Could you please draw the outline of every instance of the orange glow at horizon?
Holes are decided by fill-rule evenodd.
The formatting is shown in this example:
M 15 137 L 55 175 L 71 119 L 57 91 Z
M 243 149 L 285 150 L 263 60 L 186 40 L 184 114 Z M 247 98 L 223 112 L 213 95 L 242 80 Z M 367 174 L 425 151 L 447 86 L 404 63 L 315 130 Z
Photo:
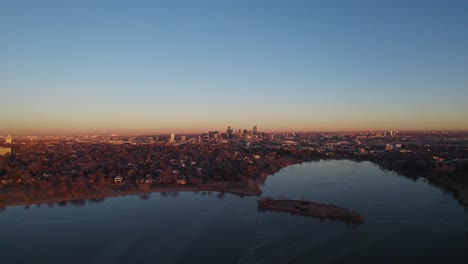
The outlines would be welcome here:
M 52 121 L 47 119 L 37 120 L 25 123 L 19 122 L 4 122 L 0 128 L 0 135 L 5 135 L 10 133 L 13 135 L 55 135 L 78 134 L 168 134 L 172 132 L 179 134 L 197 134 L 204 133 L 210 130 L 225 131 L 228 125 L 232 128 L 252 130 L 253 126 L 257 125 L 262 132 L 315 132 L 354 131 L 383 131 L 388 130 L 405 131 L 416 130 L 421 131 L 448 130 L 468 130 L 468 122 L 458 119 L 436 120 L 424 119 L 418 120 L 408 119 L 383 120 L 343 119 L 336 118 L 325 120 L 321 118 L 314 119 L 298 118 L 287 118 L 280 122 L 273 117 L 268 118 L 264 117 L 259 121 L 249 120 L 248 122 L 239 120 L 234 120 L 237 122 L 228 122 L 219 120 L 205 121 L 175 121 L 162 123 L 157 121 L 137 120 L 132 119 L 128 120 L 90 120 L 86 121 L 82 120 L 77 121 L 57 120 Z

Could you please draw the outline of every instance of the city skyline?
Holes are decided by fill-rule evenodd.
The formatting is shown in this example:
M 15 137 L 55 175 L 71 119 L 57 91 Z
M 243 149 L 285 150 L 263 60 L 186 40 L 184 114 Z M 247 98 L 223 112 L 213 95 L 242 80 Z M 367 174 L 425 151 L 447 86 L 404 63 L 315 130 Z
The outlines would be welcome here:
M 246 263 L 464 263 L 468 260 L 468 0 L 39 0 L 0 0 L 0 215 L 2 226 L 2 263 Z
M 197 136 L 216 132 L 224 135 L 228 134 L 221 128 L 214 129 L 207 129 L 199 131 L 190 131 L 192 132 L 182 131 L 176 132 L 172 130 L 168 132 L 157 132 L 153 131 L 133 133 L 131 132 L 123 132 L 119 133 L 113 132 L 105 132 L 99 133 L 85 132 L 81 133 L 77 132 L 69 133 L 23 133 L 11 135 L 11 134 L 0 134 L 0 138 L 5 139 L 9 137 L 13 138 L 18 137 L 18 138 L 29 137 L 65 137 L 72 136 L 70 137 L 81 136 L 127 136 L 131 137 L 144 136 L 167 136 L 169 139 L 173 133 L 175 138 L 183 136 Z M 258 133 L 275 134 L 307 134 L 322 133 L 326 134 L 345 133 L 351 134 L 368 133 L 374 133 L 378 134 L 383 133 L 457 133 L 466 133 L 468 130 L 450 130 L 438 129 L 420 130 L 418 129 L 412 130 L 351 130 L 304 130 L 303 131 L 297 130 L 271 131 L 259 130 Z M 253 131 L 252 129 L 244 128 L 233 128 L 233 134 L 237 136 L 239 131 L 248 133 Z
M 413 1 L 317 2 L 301 1 L 290 3 L 275 1 L 211 1 L 175 3 L 151 1 L 142 1 L 136 5 L 130 2 L 85 1 L 75 2 L 53 1 L 1 1 L 0 6 L 0 84 L 3 99 L 0 105 L 0 135 L 137 134 L 201 133 L 211 129 L 225 130 L 227 126 L 252 129 L 257 124 L 261 131 L 272 132 L 397 130 L 468 130 L 468 75 L 468 36 L 465 32 L 468 25 L 467 1 Z
M 128 129 L 124 128 L 96 129 L 69 129 L 71 130 L 53 128 L 47 129 L 37 129 L 33 128 L 26 130 L 10 129 L 4 126 L 0 127 L 0 137 L 5 137 L 10 134 L 14 137 L 17 136 L 64 136 L 87 135 L 109 135 L 113 134 L 122 135 L 170 135 L 172 132 L 179 136 L 183 134 L 189 135 L 206 133 L 209 131 L 217 131 L 225 133 L 222 125 L 212 126 L 204 128 L 190 129 L 190 126 L 184 126 L 183 123 L 174 127 L 177 129 L 158 129 L 157 127 L 153 129 Z M 348 127 L 344 126 L 340 128 L 322 127 L 321 128 L 313 129 L 276 128 L 260 130 L 261 132 L 270 133 L 321 133 L 319 132 L 329 133 L 334 132 L 339 133 L 378 132 L 390 131 L 409 132 L 466 132 L 468 129 L 463 127 L 459 129 L 448 127 L 430 127 L 424 128 L 418 127 L 402 129 L 396 129 L 393 127 L 389 127 L 374 129 L 372 126 L 367 129 L 363 128 L 362 129 L 356 128 L 352 129 Z M 232 127 L 236 129 L 240 128 L 252 131 L 252 129 L 248 126 L 243 127 Z M 14 133 L 9 131 L 15 131 Z

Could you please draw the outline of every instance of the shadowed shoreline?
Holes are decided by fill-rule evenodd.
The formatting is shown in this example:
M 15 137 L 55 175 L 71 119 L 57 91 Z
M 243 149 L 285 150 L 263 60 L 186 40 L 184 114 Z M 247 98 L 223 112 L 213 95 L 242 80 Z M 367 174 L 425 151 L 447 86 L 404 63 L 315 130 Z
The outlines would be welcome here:
M 268 176 L 276 173 L 282 169 L 289 166 L 306 162 L 319 161 L 314 158 L 307 158 L 295 159 L 287 157 L 275 160 L 260 160 L 258 166 L 264 169 L 257 173 L 250 178 L 244 180 L 226 181 L 210 181 L 206 183 L 197 185 L 181 185 L 173 184 L 148 186 L 144 187 L 136 185 L 115 185 L 106 187 L 97 192 L 77 194 L 65 194 L 48 197 L 44 194 L 37 194 L 37 188 L 26 186 L 12 186 L 0 188 L 0 193 L 3 197 L 0 203 L 0 207 L 40 204 L 56 203 L 68 201 L 90 200 L 111 197 L 133 195 L 151 193 L 176 192 L 211 192 L 228 193 L 240 196 L 260 196 L 262 192 L 260 185 L 264 184 Z M 425 174 L 428 183 L 453 194 L 454 198 L 463 206 L 468 207 L 468 186 L 450 177 Z M 372 162 L 386 170 L 397 172 L 399 175 L 416 180 L 420 177 L 421 172 L 414 172 L 414 174 L 393 170 L 377 162 Z
M 307 160 L 299 159 L 283 158 L 276 160 L 270 160 L 260 161 L 261 165 L 265 169 L 251 178 L 244 180 L 222 181 L 210 181 L 206 183 L 197 185 L 182 185 L 172 184 L 148 186 L 143 187 L 136 185 L 115 185 L 106 187 L 97 192 L 90 193 L 69 195 L 65 194 L 46 197 L 46 193 L 34 193 L 32 198 L 32 193 L 39 189 L 29 186 L 14 186 L 4 187 L 0 189 L 0 193 L 4 196 L 0 206 L 4 207 L 26 205 L 51 203 L 56 202 L 94 199 L 110 197 L 162 192 L 213 192 L 228 193 L 240 196 L 259 196 L 262 192 L 259 185 L 263 184 L 268 176 L 277 172 L 285 167 L 305 162 Z

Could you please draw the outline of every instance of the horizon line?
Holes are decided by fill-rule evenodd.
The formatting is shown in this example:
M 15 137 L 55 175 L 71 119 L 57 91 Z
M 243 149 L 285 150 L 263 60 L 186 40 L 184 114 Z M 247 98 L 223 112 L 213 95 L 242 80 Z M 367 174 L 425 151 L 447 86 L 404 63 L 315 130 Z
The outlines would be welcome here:
M 154 133 L 147 132 L 137 133 L 117 133 L 113 132 L 99 133 L 90 132 L 82 133 L 75 133 L 41 134 L 30 134 L 20 133 L 15 135 L 10 133 L 0 136 L 5 138 L 10 134 L 12 138 L 17 137 L 24 137 L 39 136 L 43 137 L 50 136 L 102 136 L 107 135 L 130 136 L 154 136 L 169 135 L 173 133 L 177 136 L 178 135 L 199 135 L 208 133 L 210 131 L 216 131 L 220 132 L 225 133 L 225 131 L 215 130 L 208 130 L 203 132 L 174 132 Z M 427 130 L 421 129 L 395 130 L 387 129 L 379 129 L 377 130 L 319 130 L 297 131 L 277 131 L 273 132 L 269 131 L 260 131 L 259 133 L 275 134 L 300 133 L 366 133 L 373 132 L 375 133 L 392 131 L 401 133 L 410 132 L 463 132 L 468 133 L 468 130 L 461 129 L 425 129 Z

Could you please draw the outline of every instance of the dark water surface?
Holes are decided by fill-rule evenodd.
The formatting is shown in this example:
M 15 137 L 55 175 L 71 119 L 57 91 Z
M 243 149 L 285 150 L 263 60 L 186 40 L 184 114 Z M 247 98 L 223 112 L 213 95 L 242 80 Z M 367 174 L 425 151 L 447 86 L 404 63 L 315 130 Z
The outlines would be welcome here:
M 422 180 L 415 181 L 392 173 L 386 172 L 369 162 L 358 163 L 350 161 L 320 161 L 288 167 L 269 177 L 262 188 L 264 192 L 262 196 L 285 197 L 333 204 L 357 211 L 366 217 L 366 223 L 356 226 L 334 221 L 309 218 L 278 212 L 257 212 L 257 197 L 240 197 L 227 194 L 222 197 L 217 193 L 188 193 L 168 194 L 152 193 L 149 197 L 133 196 L 107 198 L 102 202 L 68 203 L 51 207 L 46 204 L 40 206 L 32 205 L 28 210 L 23 206 L 9 207 L 0 212 L 0 261 L 5 264 L 22 263 L 350 263 L 354 262 L 367 263 L 468 263 L 468 215 L 452 196 Z

